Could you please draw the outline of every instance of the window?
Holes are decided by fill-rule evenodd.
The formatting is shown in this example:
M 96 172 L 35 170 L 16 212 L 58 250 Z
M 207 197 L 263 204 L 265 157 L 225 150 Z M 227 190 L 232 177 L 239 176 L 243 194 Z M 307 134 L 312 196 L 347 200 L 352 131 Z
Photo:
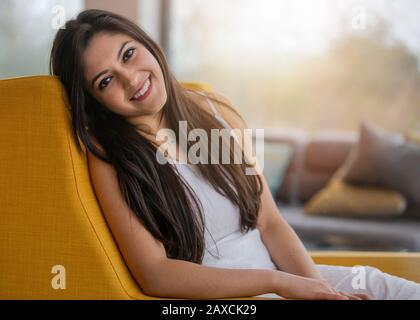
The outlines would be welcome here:
M 84 5 L 82 0 L 39 0 L 35 1 L 19 0 L 0 0 L 0 41 L 1 45 L 0 56 L 0 78 L 41 74 L 48 74 L 49 58 L 53 39 L 60 25 L 65 21 L 69 19 L 80 10 Z
M 299 127 L 312 131 L 325 130 L 357 130 L 360 120 L 367 119 L 389 130 L 404 130 L 420 126 L 420 81 L 418 63 L 420 51 L 420 21 L 416 15 L 420 9 L 420 3 L 415 0 L 360 0 L 356 1 L 344 0 L 266 0 L 262 1 L 242 0 L 178 0 L 171 2 L 169 55 L 172 68 L 179 79 L 188 81 L 197 80 L 209 82 L 220 92 L 228 96 L 240 111 L 250 127 L 276 128 Z

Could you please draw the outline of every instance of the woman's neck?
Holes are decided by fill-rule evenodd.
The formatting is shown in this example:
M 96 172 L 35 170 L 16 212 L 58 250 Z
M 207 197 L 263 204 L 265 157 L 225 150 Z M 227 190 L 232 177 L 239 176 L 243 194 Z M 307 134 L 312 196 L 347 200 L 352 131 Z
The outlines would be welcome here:
M 160 145 L 163 142 L 155 140 L 160 129 L 168 129 L 168 123 L 165 115 L 161 115 L 162 111 L 154 115 L 148 116 L 143 116 L 140 118 L 131 121 L 133 122 L 138 129 L 137 130 L 140 134 L 147 138 L 151 143 Z

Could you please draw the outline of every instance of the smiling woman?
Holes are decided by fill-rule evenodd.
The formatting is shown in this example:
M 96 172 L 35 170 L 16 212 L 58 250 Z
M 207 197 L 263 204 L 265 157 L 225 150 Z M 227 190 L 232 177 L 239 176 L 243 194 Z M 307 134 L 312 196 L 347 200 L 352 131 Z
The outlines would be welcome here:
M 71 20 L 57 33 L 51 53 L 51 70 L 62 82 L 69 97 L 73 133 L 86 147 L 92 182 L 104 215 L 132 274 L 145 293 L 165 297 L 190 298 L 217 298 L 250 296 L 274 293 L 276 297 L 319 299 L 368 299 L 367 293 L 379 298 L 420 298 L 420 285 L 396 278 L 367 267 L 367 290 L 360 292 L 351 289 L 351 268 L 315 265 L 298 237 L 279 213 L 264 176 L 245 174 L 255 166 L 246 162 L 236 163 L 237 144 L 232 144 L 222 136 L 218 137 L 218 146 L 229 149 L 227 162 L 223 154 L 217 153 L 219 162 L 213 163 L 213 155 L 207 151 L 209 165 L 180 166 L 156 161 L 157 150 L 156 134 L 162 127 L 175 133 L 177 141 L 188 141 L 175 149 L 187 154 L 194 146 L 194 142 L 183 138 L 197 128 L 210 137 L 213 129 L 231 129 L 246 130 L 246 124 L 226 98 L 216 94 L 185 89 L 179 84 L 170 71 L 160 48 L 135 24 L 121 16 L 101 10 L 88 10 L 79 14 L 75 20 Z M 240 152 L 243 160 L 250 144 L 239 138 Z M 180 125 L 187 122 L 187 131 L 180 130 Z M 213 152 L 211 139 L 205 146 Z M 340 286 L 347 292 L 339 292 Z
M 59 77 L 69 97 L 73 133 L 86 145 L 95 189 L 99 196 L 101 206 L 129 266 L 143 288 L 155 290 L 150 283 L 156 276 L 156 263 L 164 257 L 190 262 L 200 263 L 203 259 L 205 246 L 203 212 L 193 190 L 178 174 L 177 168 L 170 165 L 161 165 L 156 160 L 157 145 L 155 133 L 163 127 L 179 133 L 179 121 L 187 121 L 189 130 L 196 128 L 204 129 L 210 136 L 210 129 L 222 129 L 223 125 L 211 113 L 207 104 L 210 100 L 240 120 L 239 115 L 227 101 L 214 94 L 208 94 L 206 99 L 192 90 L 184 89 L 171 74 L 164 56 L 157 44 L 135 24 L 121 16 L 101 10 L 86 10 L 78 15 L 76 19 L 67 22 L 64 29 L 58 31 L 51 51 L 51 73 Z M 243 174 L 248 164 L 235 164 L 231 161 L 225 165 L 198 166 L 199 171 L 217 191 L 237 206 L 241 230 L 247 230 L 256 227 L 262 189 L 261 177 Z M 126 216 L 135 217 L 137 222 L 121 228 Z M 146 236 L 133 243 L 133 237 Z M 128 232 L 134 226 L 137 231 L 132 234 Z M 220 138 L 219 145 L 227 142 Z M 193 143 L 187 143 L 188 150 Z

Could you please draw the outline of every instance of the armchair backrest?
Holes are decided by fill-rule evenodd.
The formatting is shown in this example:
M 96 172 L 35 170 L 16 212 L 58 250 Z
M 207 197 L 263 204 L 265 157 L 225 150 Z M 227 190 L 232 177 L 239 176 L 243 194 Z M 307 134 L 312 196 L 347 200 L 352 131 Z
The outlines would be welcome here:
M 57 78 L 50 76 L 34 76 L 0 80 L 0 298 L 17 299 L 147 299 L 131 275 L 103 216 L 90 181 L 85 150 L 79 151 L 72 135 L 65 91 Z

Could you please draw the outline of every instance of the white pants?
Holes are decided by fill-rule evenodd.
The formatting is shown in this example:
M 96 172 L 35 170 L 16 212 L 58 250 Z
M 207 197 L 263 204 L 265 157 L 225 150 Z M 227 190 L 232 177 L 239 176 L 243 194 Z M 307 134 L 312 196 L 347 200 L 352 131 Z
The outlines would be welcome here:
M 360 266 L 350 267 L 330 265 L 325 265 L 317 264 L 316 266 L 321 275 L 334 289 L 348 293 L 362 293 L 370 295 L 374 300 L 420 300 L 420 284 L 395 276 L 383 272 L 376 268 L 368 266 Z M 256 297 L 279 298 L 277 294 L 263 294 Z

